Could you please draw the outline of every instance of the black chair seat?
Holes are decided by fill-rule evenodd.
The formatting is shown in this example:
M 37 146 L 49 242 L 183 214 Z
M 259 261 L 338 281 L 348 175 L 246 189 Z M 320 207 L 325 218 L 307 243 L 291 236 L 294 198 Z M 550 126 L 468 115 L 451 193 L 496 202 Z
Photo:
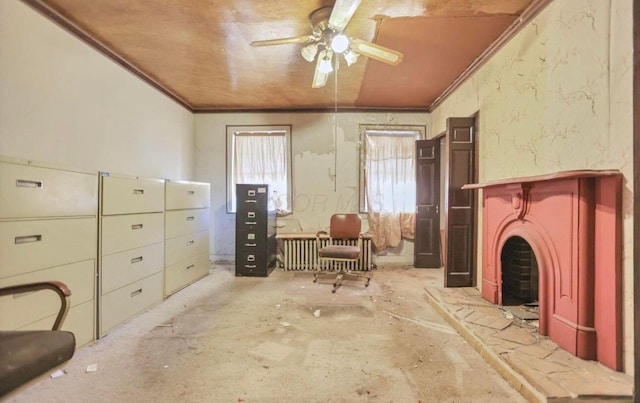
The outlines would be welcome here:
M 75 348 L 75 337 L 73 333 L 66 331 L 0 331 L 0 397 L 21 385 L 69 360 L 73 356 Z
M 54 291 L 60 299 L 60 307 L 51 330 L 34 330 L 24 331 L 18 330 L 0 331 L 0 398 L 24 384 L 69 360 L 73 356 L 75 349 L 75 337 L 73 333 L 60 330 L 62 326 L 70 305 L 71 292 L 65 284 L 59 281 L 44 281 L 35 283 L 19 284 L 0 288 L 0 296 L 7 296 L 43 290 Z

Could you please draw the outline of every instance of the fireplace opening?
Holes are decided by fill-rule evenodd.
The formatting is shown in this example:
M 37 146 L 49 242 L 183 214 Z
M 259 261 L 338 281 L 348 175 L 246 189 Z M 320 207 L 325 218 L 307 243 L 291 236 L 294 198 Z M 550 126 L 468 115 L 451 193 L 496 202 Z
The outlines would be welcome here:
M 502 278 L 502 306 L 518 306 L 522 305 L 533 308 L 538 306 L 538 293 L 539 285 L 538 264 L 534 253 L 530 245 L 524 238 L 517 236 L 513 236 L 506 241 L 501 252 Z

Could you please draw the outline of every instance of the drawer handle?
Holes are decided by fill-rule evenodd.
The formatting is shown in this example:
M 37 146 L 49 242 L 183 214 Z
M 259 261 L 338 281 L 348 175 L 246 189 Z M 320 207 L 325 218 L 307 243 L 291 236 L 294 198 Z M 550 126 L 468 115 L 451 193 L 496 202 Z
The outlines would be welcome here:
M 251 262 L 255 261 L 255 257 L 254 255 L 250 255 L 247 257 L 247 261 Z
M 255 221 L 253 222 L 246 221 L 245 224 L 248 225 L 256 225 L 256 222 Z
M 131 229 L 134 230 L 141 229 L 143 228 L 143 224 L 135 224 L 131 226 Z
M 255 247 L 256 245 L 256 243 L 246 243 L 245 246 L 250 247 Z
M 139 289 L 134 291 L 129 295 L 132 297 L 134 297 L 142 293 L 142 288 Z
M 133 189 L 133 194 L 140 194 L 140 195 L 144 194 L 144 189 Z
M 256 200 L 248 199 L 250 200 L 245 200 L 245 203 L 257 203 L 257 202 Z
M 14 239 L 15 244 L 22 244 L 27 243 L 38 242 L 42 241 L 42 235 L 27 235 L 25 236 L 19 236 Z
M 248 196 L 255 196 L 256 192 L 255 190 L 248 190 L 247 193 Z
M 196 265 L 192 264 L 188 266 L 187 265 L 186 270 L 189 270 L 195 267 L 195 266 Z
M 42 181 L 38 181 L 28 180 L 17 179 L 16 182 L 16 187 L 33 188 L 43 188 L 44 185 Z
M 248 268 L 256 268 L 256 265 L 246 265 L 243 267 Z
M 134 264 L 132 263 L 137 263 L 143 261 L 143 256 L 141 256 L 131 259 L 131 263 Z
M 193 216 L 188 216 L 187 218 L 186 216 L 186 221 L 194 221 L 195 217 Z
M 247 218 L 255 218 L 255 212 L 248 212 L 247 214 Z
M 186 195 L 194 195 L 195 193 L 196 192 L 192 190 L 188 190 L 186 193 L 188 194 Z
M 188 246 L 192 245 L 194 244 L 194 240 L 189 240 L 191 241 L 187 241 L 186 244 Z

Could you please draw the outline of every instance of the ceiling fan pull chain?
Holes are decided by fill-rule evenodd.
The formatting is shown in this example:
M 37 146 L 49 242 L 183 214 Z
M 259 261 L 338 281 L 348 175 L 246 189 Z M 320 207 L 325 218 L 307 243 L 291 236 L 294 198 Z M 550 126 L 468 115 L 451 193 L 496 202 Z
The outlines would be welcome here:
M 337 172 L 338 174 L 337 166 L 337 162 L 338 158 L 337 153 L 338 153 L 337 140 L 337 131 L 338 109 L 337 105 L 338 101 L 337 99 L 338 93 L 338 81 L 339 59 L 339 54 L 334 59 L 334 108 L 334 193 L 337 192 Z

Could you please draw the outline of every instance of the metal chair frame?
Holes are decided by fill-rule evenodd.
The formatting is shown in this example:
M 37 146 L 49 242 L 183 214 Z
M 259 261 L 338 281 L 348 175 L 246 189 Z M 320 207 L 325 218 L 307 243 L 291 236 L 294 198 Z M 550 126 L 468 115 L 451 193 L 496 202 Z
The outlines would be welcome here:
M 61 330 L 64 321 L 69 310 L 71 291 L 64 283 L 56 281 L 41 282 L 10 286 L 0 288 L 0 296 L 6 296 L 44 290 L 54 291 L 60 299 L 60 307 L 51 330 L 16 330 L 0 331 L 0 400 L 17 392 L 48 372 L 62 365 L 73 357 L 76 343 L 73 333 Z
M 333 285 L 332 293 L 336 292 L 337 288 L 341 285 L 343 280 L 352 280 L 365 279 L 364 285 L 368 288 L 370 281 L 370 275 L 355 274 L 350 270 L 345 270 L 345 263 L 360 261 L 363 241 L 363 234 L 361 231 L 361 219 L 359 215 L 355 213 L 340 213 L 331 216 L 329 234 L 325 231 L 318 231 L 316 234 L 316 248 L 318 255 L 316 261 L 317 266 L 314 275 L 313 283 L 316 283 L 320 275 L 327 274 L 336 275 Z M 335 244 L 339 240 L 352 240 L 357 238 L 357 245 L 345 245 Z M 334 262 L 334 270 L 323 270 L 322 266 L 328 262 Z M 328 244 L 323 246 L 322 242 L 327 240 L 326 235 L 329 235 Z

